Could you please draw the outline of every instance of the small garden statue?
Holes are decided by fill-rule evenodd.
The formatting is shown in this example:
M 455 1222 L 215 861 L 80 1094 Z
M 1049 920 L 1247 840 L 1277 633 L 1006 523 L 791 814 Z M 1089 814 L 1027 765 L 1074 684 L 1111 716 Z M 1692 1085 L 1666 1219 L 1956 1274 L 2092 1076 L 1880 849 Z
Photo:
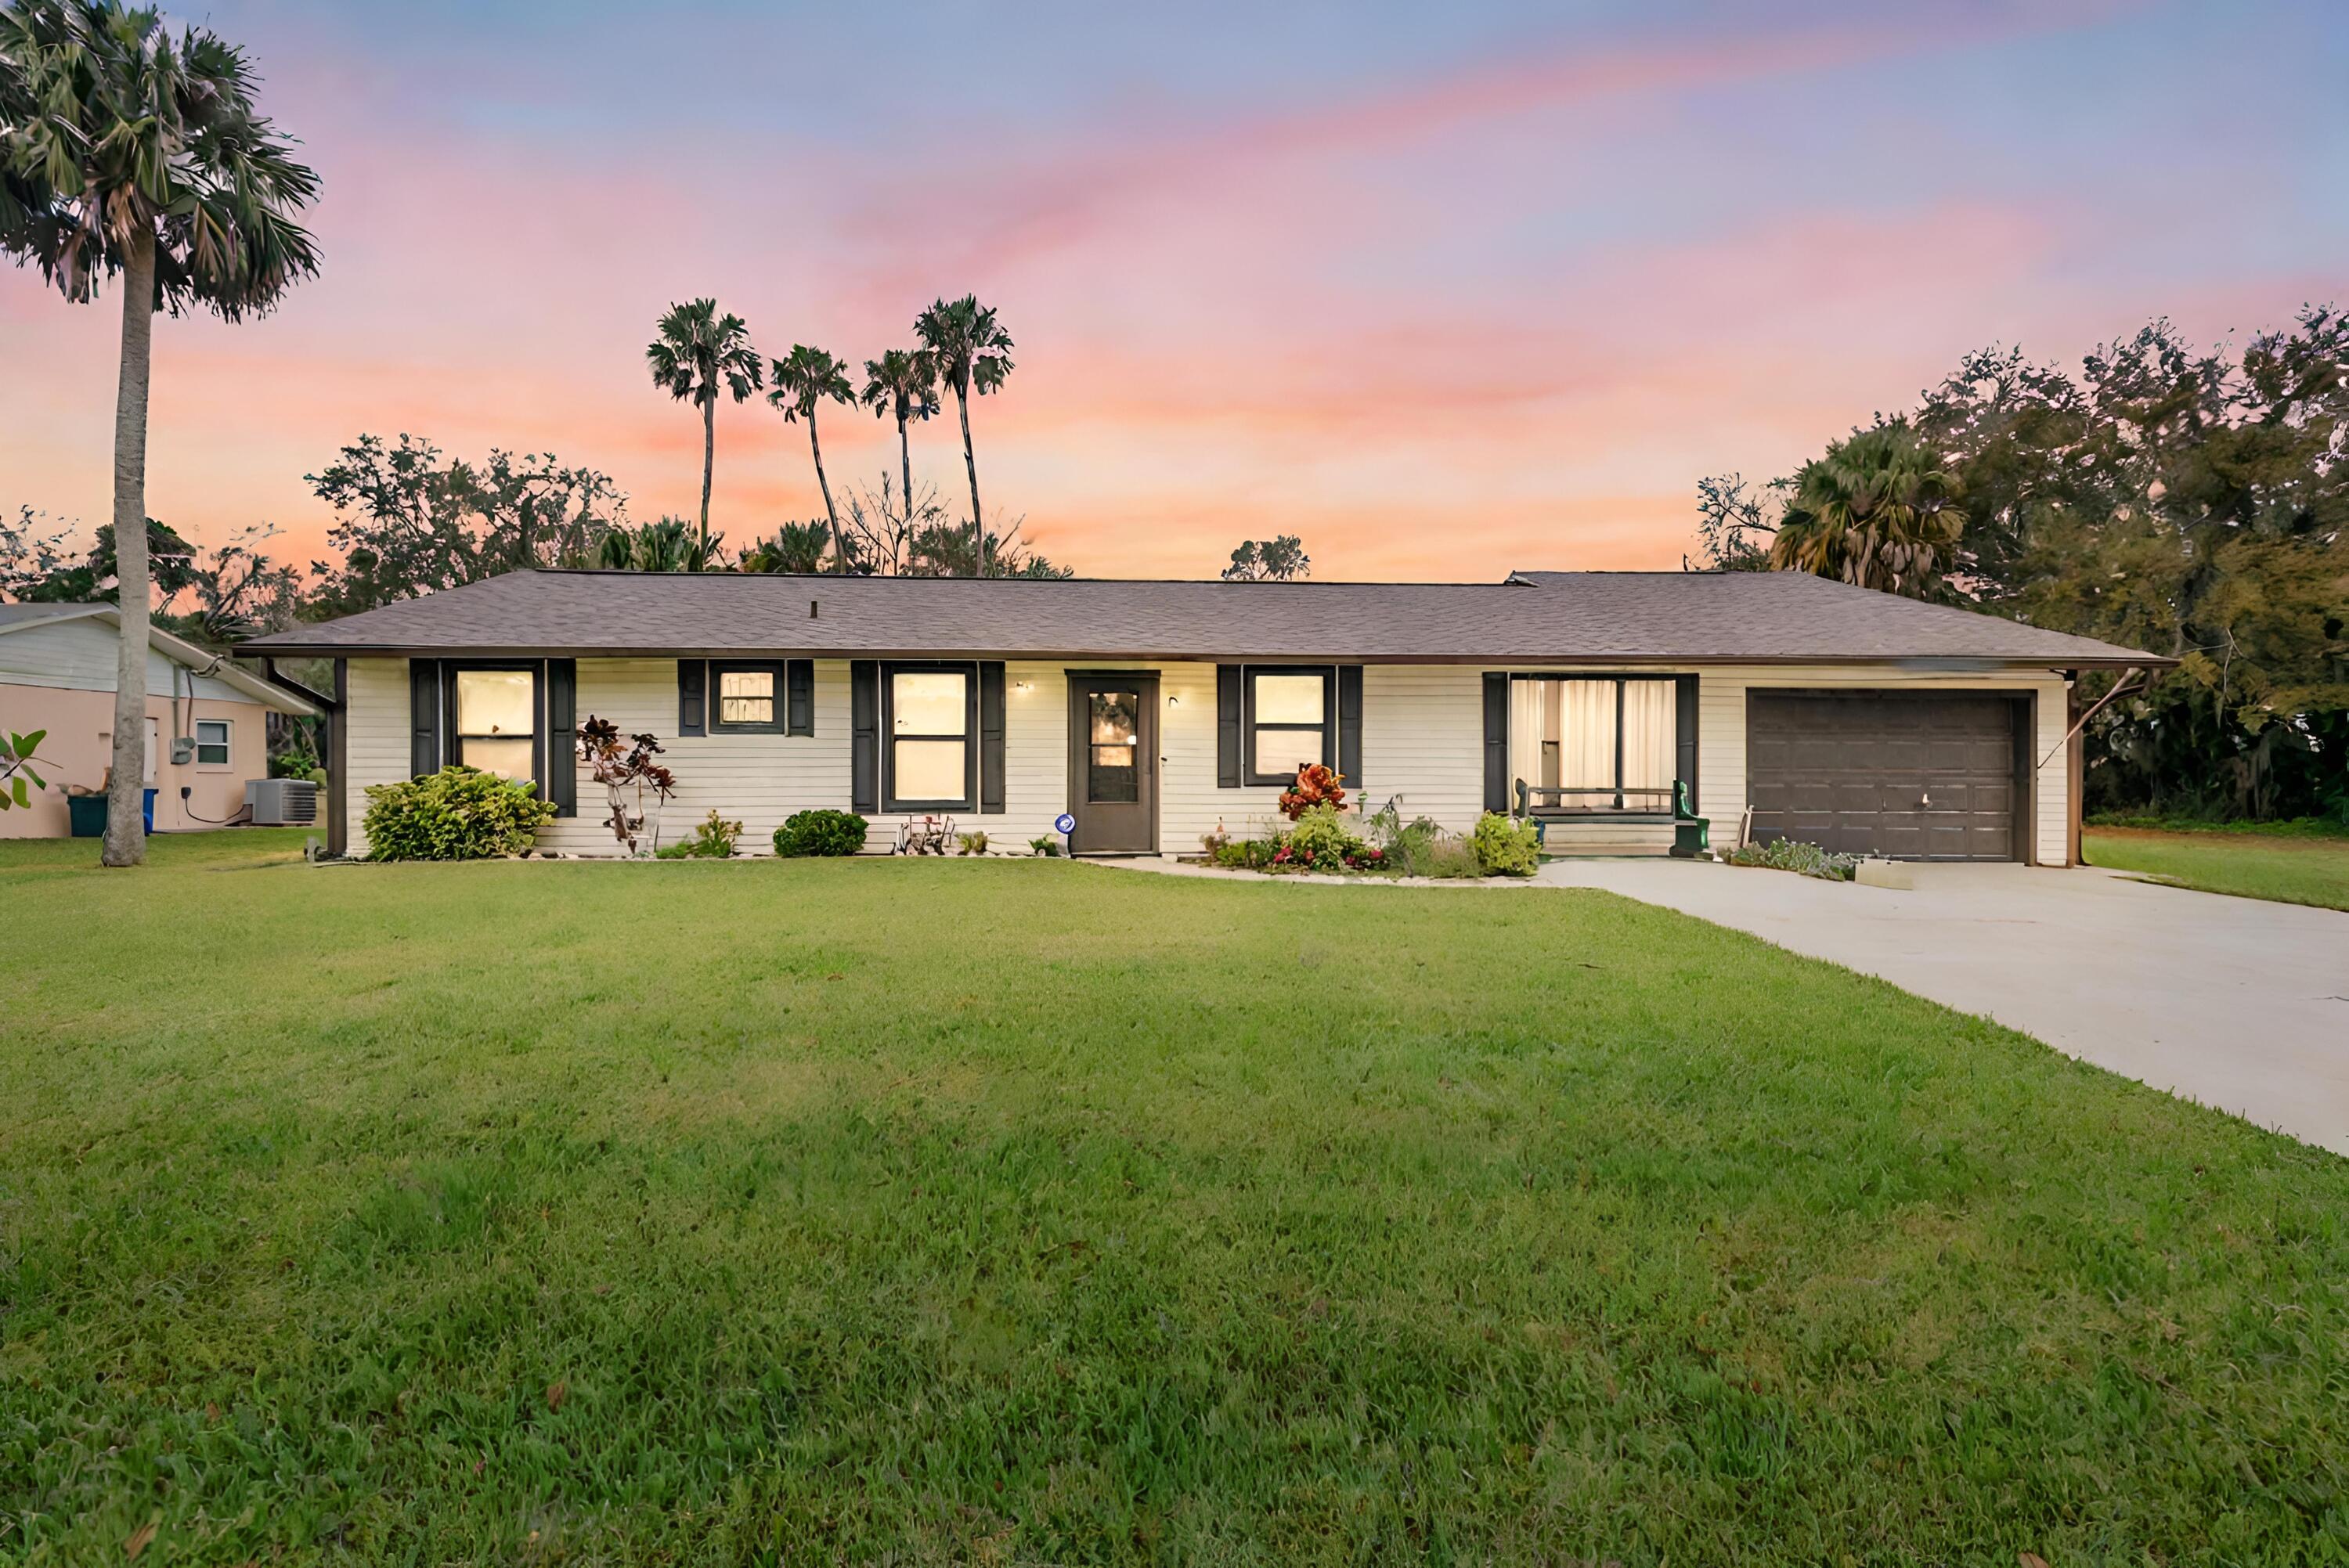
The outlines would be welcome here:
M 653 759 L 664 750 L 652 734 L 642 733 L 623 738 L 615 724 L 592 715 L 576 730 L 576 755 L 588 765 L 595 779 L 605 788 L 611 812 L 605 821 L 632 856 L 639 853 L 647 821 L 644 797 L 648 789 L 656 799 L 649 839 L 656 849 L 658 841 L 657 808 L 676 794 L 674 773 Z

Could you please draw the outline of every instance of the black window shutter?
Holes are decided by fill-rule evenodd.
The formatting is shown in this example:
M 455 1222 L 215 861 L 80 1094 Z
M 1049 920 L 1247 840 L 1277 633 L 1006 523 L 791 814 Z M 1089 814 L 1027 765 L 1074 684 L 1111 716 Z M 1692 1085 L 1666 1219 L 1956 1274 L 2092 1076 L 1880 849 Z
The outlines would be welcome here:
M 1338 766 L 1345 786 L 1359 797 L 1363 787 L 1361 767 L 1364 666 L 1352 665 L 1337 666 L 1337 709 L 1339 719 Z
M 440 770 L 442 730 L 440 660 L 414 659 L 409 661 L 411 696 L 411 777 L 433 774 Z
M 1510 676 L 1505 672 L 1486 672 L 1483 678 L 1484 741 L 1485 774 L 1484 803 L 1485 810 L 1505 813 L 1510 810 L 1508 728 L 1510 699 Z
M 1242 787 L 1243 692 L 1244 666 L 1237 665 L 1217 665 L 1217 767 L 1219 788 L 1235 789 Z
M 551 659 L 546 664 L 547 718 L 543 747 L 546 767 L 544 791 L 546 799 L 555 806 L 559 817 L 576 816 L 576 667 L 574 659 Z
M 814 732 L 813 709 L 813 664 L 812 660 L 789 660 L 786 670 L 786 704 L 787 717 L 786 734 L 792 736 L 812 736 Z
M 879 809 L 880 785 L 880 709 L 879 665 L 873 661 L 854 661 L 852 666 L 852 810 L 862 813 L 876 813 Z
M 1006 698 L 1005 665 L 999 661 L 986 661 L 978 665 L 978 727 L 981 744 L 978 808 L 981 812 L 999 813 L 1005 810 L 1005 729 Z
M 1686 785 L 1692 810 L 1695 809 L 1698 791 L 1699 677 L 1694 675 L 1675 676 L 1676 721 L 1676 780 Z
M 678 667 L 679 712 L 678 732 L 680 737 L 701 737 L 707 735 L 707 706 L 708 664 L 706 660 L 679 660 Z

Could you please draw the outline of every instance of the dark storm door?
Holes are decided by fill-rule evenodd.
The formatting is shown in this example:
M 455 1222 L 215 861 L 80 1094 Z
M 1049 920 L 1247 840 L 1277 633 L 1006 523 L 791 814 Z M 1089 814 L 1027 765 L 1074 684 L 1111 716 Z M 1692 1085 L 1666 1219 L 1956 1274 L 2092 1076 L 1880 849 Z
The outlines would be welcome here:
M 2028 705 L 2014 694 L 1981 692 L 1775 691 L 1748 692 L 1748 785 L 1755 840 L 1792 839 L 1846 852 L 1905 860 L 2017 860 L 2026 841 L 2027 794 L 2021 770 L 2028 758 Z
M 1157 850 L 1158 784 L 1158 676 L 1154 673 L 1070 674 L 1070 810 L 1076 822 L 1069 842 L 1072 853 L 1149 852 Z

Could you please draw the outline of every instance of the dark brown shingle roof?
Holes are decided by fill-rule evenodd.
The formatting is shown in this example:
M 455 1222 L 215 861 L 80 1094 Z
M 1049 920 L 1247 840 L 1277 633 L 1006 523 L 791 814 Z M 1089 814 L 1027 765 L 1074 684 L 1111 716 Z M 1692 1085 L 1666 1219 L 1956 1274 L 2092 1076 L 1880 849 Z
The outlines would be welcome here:
M 1456 584 L 1081 580 L 1037 581 L 523 571 L 338 620 L 254 639 L 243 653 L 668 656 L 775 654 L 1493 663 L 1965 661 L 2070 666 L 2149 662 L 2127 649 L 1951 607 L 1930 605 L 1797 573 L 1519 573 L 1504 583 Z

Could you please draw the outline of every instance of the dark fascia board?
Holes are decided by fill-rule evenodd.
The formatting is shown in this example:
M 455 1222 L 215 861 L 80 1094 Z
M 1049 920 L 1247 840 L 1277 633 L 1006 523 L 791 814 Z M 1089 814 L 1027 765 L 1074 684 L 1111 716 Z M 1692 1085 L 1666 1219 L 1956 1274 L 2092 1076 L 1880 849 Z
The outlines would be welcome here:
M 1684 667 L 1889 665 L 1944 673 L 2074 669 L 2169 668 L 2177 659 L 2141 654 L 2101 657 L 1959 655 L 1692 655 L 1681 653 L 1525 655 L 1265 652 L 1220 651 L 1213 653 L 1102 649 L 954 650 L 924 649 L 578 646 L 436 646 L 309 645 L 255 642 L 238 649 L 245 656 L 493 658 L 647 658 L 907 660 L 1129 661 L 1168 663 L 1298 663 L 1472 666 L 1483 668 L 1558 668 L 1651 665 Z

